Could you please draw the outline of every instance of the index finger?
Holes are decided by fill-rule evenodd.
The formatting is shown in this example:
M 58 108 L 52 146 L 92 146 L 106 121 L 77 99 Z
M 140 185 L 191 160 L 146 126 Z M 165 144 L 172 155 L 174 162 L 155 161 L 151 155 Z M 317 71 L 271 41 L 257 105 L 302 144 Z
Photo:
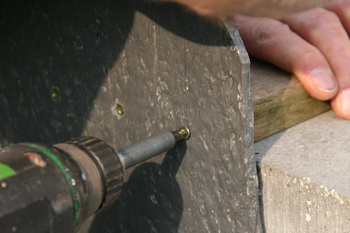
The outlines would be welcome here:
M 341 118 L 350 119 L 350 71 L 349 67 L 350 63 L 350 42 L 346 31 L 337 15 L 334 13 L 324 9 L 319 8 L 289 16 L 282 20 L 289 25 L 291 29 L 300 35 L 311 44 L 318 48 L 327 60 L 331 67 L 338 83 L 339 91 L 335 98 L 332 101 L 332 106 L 336 114 Z

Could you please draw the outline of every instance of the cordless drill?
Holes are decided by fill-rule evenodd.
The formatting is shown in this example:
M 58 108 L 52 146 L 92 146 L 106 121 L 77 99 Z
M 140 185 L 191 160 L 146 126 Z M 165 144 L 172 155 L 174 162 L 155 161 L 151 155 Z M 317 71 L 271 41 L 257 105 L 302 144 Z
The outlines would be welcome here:
M 11 232 L 27 233 L 32 232 L 39 233 L 43 232 L 64 233 L 76 231 L 87 218 L 100 210 L 109 206 L 116 201 L 122 190 L 124 170 L 171 149 L 179 140 L 187 140 L 190 136 L 190 130 L 186 127 L 182 127 L 174 131 L 166 131 L 155 135 L 119 150 L 114 149 L 103 141 L 95 137 L 85 136 L 63 143 L 48 146 L 31 143 L 19 143 L 3 148 L 0 152 L 0 232 L 4 233 Z

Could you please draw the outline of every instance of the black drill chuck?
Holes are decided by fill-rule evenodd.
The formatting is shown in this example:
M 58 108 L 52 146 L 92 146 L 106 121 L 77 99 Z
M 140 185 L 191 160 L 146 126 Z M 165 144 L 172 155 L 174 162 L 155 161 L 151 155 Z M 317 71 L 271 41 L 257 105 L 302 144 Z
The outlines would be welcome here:
M 61 233 L 74 232 L 87 218 L 101 209 L 110 206 L 119 197 L 123 183 L 124 170 L 150 158 L 173 148 L 177 141 L 190 138 L 190 131 L 184 127 L 172 132 L 164 132 L 145 139 L 120 150 L 115 150 L 106 143 L 98 138 L 85 136 L 63 143 L 51 146 L 29 143 L 20 143 L 5 148 L 0 151 L 0 220 L 1 232 L 48 232 Z

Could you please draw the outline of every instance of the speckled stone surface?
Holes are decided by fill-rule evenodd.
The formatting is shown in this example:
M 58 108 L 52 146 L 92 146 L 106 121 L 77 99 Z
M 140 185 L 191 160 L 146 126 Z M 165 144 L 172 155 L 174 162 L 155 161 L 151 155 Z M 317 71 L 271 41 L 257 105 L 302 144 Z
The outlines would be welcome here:
M 12 142 L 29 141 L 48 143 L 58 143 L 84 134 L 98 137 L 119 148 L 162 130 L 171 130 L 185 124 L 192 129 L 192 138 L 165 155 L 160 156 L 127 172 L 125 187 L 119 201 L 84 225 L 80 232 L 256 232 L 258 217 L 257 180 L 255 161 L 253 154 L 253 115 L 250 93 L 249 58 L 236 31 L 230 26 L 231 39 L 226 30 L 193 15 L 173 4 L 144 3 L 139 1 L 105 0 L 98 1 L 77 1 L 42 3 L 31 1 L 3 1 L 0 8 L 0 54 L 1 58 L 0 69 L 1 80 L 0 87 L 0 137 L 2 146 Z
M 319 116 L 286 130 L 276 134 L 255 144 L 255 150 L 261 162 L 260 171 L 264 219 L 267 232 L 349 232 L 350 226 L 350 187 L 349 183 L 350 177 L 350 122 L 336 118 L 332 112 L 328 112 Z

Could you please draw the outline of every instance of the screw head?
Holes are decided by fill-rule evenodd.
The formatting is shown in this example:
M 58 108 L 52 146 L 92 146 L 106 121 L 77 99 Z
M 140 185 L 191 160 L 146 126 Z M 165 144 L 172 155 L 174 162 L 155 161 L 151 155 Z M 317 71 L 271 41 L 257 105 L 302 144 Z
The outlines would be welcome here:
M 61 93 L 59 88 L 55 86 L 52 86 L 50 89 L 50 93 L 52 101 L 57 102 L 61 101 Z
M 121 116 L 124 115 L 124 109 L 122 105 L 118 103 L 117 103 L 115 107 L 115 111 L 117 115 Z
M 189 128 L 185 126 L 179 128 L 179 133 L 184 136 L 181 138 L 184 140 L 188 140 L 191 136 L 191 132 Z
M 184 126 L 174 131 L 172 131 L 172 132 L 174 136 L 176 141 L 184 140 L 188 140 L 191 136 L 191 132 L 189 128 L 185 126 Z

